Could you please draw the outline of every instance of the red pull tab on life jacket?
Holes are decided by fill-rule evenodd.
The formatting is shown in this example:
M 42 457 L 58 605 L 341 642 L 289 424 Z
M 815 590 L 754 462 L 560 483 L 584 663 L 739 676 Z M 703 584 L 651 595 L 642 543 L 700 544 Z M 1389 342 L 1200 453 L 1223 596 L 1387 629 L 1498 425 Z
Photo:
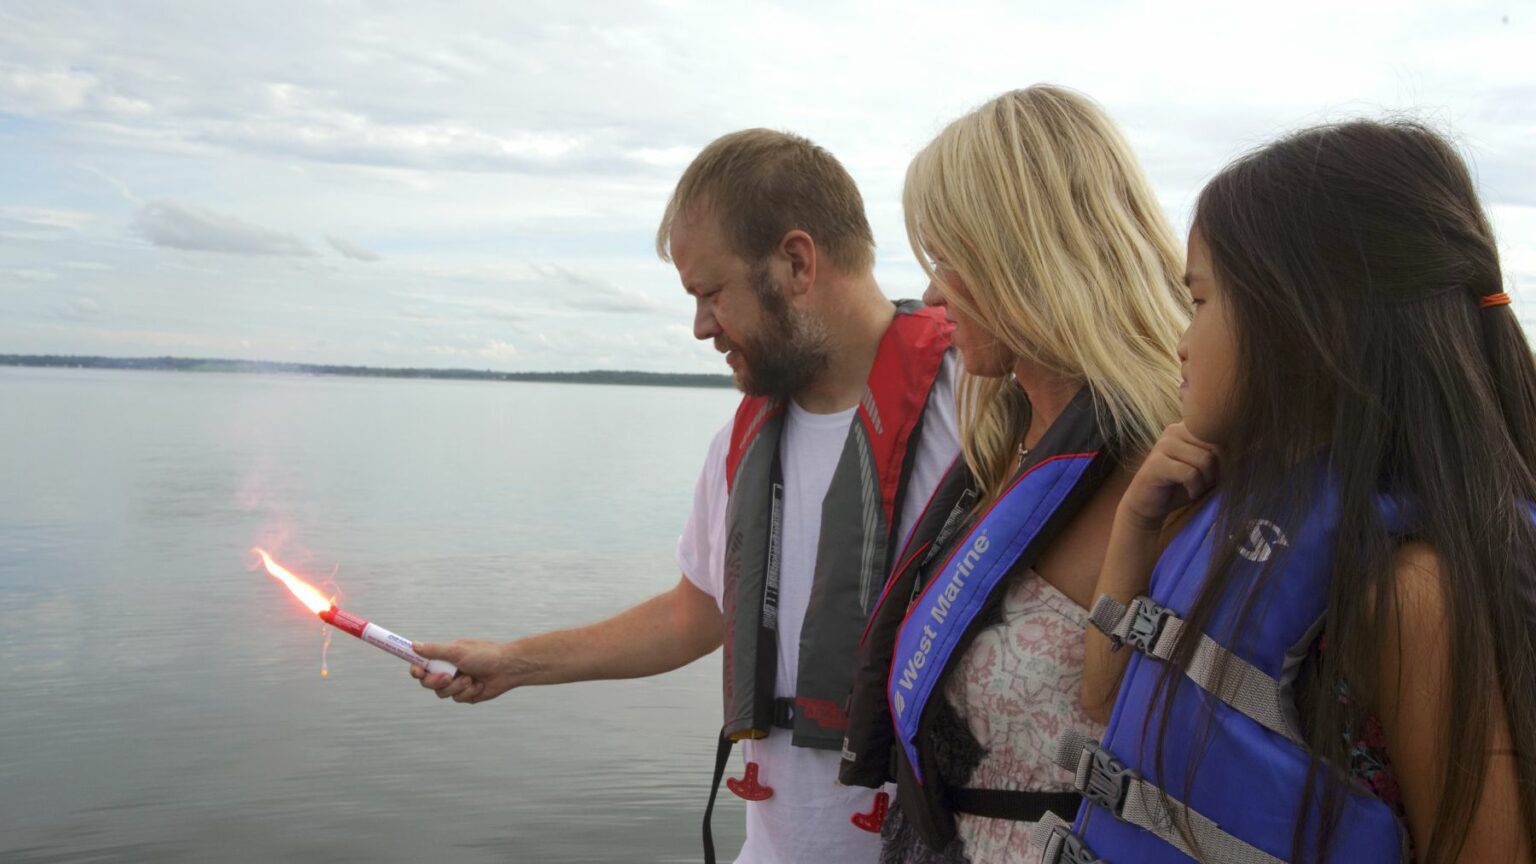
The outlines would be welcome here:
M 889 794 L 882 791 L 876 794 L 871 812 L 867 813 L 854 813 L 851 817 L 852 824 L 862 830 L 874 833 L 879 833 L 887 816 L 889 807 Z
M 739 797 L 749 801 L 762 801 L 773 797 L 774 791 L 771 787 L 761 784 L 758 779 L 759 767 L 755 761 L 749 761 L 746 766 L 743 778 L 726 778 L 726 784 L 730 791 Z

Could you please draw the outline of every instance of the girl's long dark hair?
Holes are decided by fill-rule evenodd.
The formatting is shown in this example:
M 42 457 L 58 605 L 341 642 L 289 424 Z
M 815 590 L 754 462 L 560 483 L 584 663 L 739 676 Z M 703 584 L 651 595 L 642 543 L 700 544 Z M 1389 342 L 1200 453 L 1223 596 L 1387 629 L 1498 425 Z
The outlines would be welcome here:
M 1490 742 L 1490 710 L 1501 703 L 1508 718 L 1526 846 L 1536 850 L 1536 532 L 1528 506 L 1536 500 L 1536 363 L 1511 307 L 1480 308 L 1479 298 L 1505 290 L 1495 241 L 1465 163 L 1446 140 L 1420 124 L 1401 122 L 1349 122 L 1298 132 L 1240 159 L 1213 179 L 1199 197 L 1193 228 L 1209 247 L 1215 277 L 1224 291 L 1238 343 L 1234 424 L 1223 447 L 1221 499 L 1211 577 L 1188 618 L 1198 630 L 1211 626 L 1219 599 L 1231 588 L 1236 552 L 1254 518 L 1295 525 L 1320 491 L 1311 470 L 1321 451 L 1339 495 L 1339 520 L 1324 630 L 1326 642 L 1308 686 L 1305 734 L 1315 754 L 1311 772 L 1325 776 L 1319 843 L 1305 850 L 1303 816 L 1312 802 L 1301 802 L 1292 857 L 1323 857 L 1348 787 L 1346 730 L 1357 730 L 1382 691 L 1379 671 L 1387 622 L 1397 615 L 1393 559 L 1404 538 L 1388 532 L 1375 501 L 1380 492 L 1394 497 L 1413 513 L 1412 535 L 1439 553 L 1449 653 L 1447 706 L 1461 706 L 1456 727 L 1442 730 L 1440 805 L 1428 849 L 1416 850 L 1419 861 L 1451 861 L 1463 844 L 1482 785 Z M 1183 640 L 1161 684 L 1166 713 L 1196 640 Z M 1276 577 L 1278 556 L 1260 580 Z M 1352 698 L 1337 698 L 1341 682 Z M 1245 587 L 1250 602 L 1260 589 Z

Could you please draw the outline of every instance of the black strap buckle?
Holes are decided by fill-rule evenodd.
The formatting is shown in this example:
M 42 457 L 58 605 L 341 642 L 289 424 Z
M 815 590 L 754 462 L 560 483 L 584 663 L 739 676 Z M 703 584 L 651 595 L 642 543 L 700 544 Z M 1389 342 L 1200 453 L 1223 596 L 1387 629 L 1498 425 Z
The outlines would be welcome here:
M 1084 797 L 1090 801 L 1111 811 L 1116 817 L 1120 817 L 1132 780 L 1140 780 L 1140 774 L 1126 766 L 1109 751 L 1095 743 L 1085 744 L 1085 751 L 1090 757 L 1087 776 L 1081 790 Z
M 1150 654 L 1170 614 L 1170 610 L 1142 595 L 1134 600 L 1130 612 L 1132 619 L 1123 641 L 1136 647 L 1143 652 Z
M 778 697 L 773 700 L 773 708 L 771 722 L 774 727 L 793 730 L 796 713 L 795 699 L 786 697 Z

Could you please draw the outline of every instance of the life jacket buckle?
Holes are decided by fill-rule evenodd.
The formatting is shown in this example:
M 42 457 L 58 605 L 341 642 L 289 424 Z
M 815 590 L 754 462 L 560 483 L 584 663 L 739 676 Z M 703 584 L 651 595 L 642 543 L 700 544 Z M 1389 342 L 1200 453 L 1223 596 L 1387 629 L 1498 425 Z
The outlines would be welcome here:
M 1136 647 L 1144 653 L 1151 654 L 1170 614 L 1170 610 L 1146 597 L 1142 596 L 1134 599 L 1131 610 L 1132 620 L 1123 641 Z
M 1139 773 L 1127 767 L 1107 749 L 1094 742 L 1085 742 L 1078 772 L 1077 785 L 1085 798 L 1113 813 L 1116 818 L 1120 818 L 1132 781 L 1141 779 Z
M 786 697 L 778 697 L 773 700 L 771 725 L 778 728 L 793 730 L 796 713 L 795 699 Z
M 1103 859 L 1099 858 L 1087 844 L 1070 828 L 1070 824 L 1062 823 L 1053 827 L 1045 844 L 1045 849 L 1041 859 L 1041 864 L 1108 864 Z

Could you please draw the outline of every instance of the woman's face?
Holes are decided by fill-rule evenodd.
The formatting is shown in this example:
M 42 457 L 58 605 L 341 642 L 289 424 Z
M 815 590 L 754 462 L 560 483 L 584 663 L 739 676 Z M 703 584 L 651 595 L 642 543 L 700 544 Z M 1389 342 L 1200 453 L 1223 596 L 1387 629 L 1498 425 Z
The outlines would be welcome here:
M 1208 247 L 1197 230 L 1191 230 L 1188 241 L 1186 283 L 1193 301 L 1193 315 L 1178 347 L 1182 378 L 1180 392 L 1183 418 L 1187 429 L 1197 438 L 1213 444 L 1222 444 L 1233 423 L 1236 373 L 1238 356 L 1236 334 L 1227 293 L 1215 278 Z
M 950 305 L 950 300 L 958 296 L 963 301 L 972 296 L 959 275 L 936 256 L 934 264 L 939 278 L 931 282 L 922 297 L 925 304 L 945 309 L 946 319 L 954 323 L 953 345 L 960 352 L 965 370 L 969 374 L 981 377 L 1003 377 L 1011 371 L 1012 358 L 991 332 L 956 306 Z

